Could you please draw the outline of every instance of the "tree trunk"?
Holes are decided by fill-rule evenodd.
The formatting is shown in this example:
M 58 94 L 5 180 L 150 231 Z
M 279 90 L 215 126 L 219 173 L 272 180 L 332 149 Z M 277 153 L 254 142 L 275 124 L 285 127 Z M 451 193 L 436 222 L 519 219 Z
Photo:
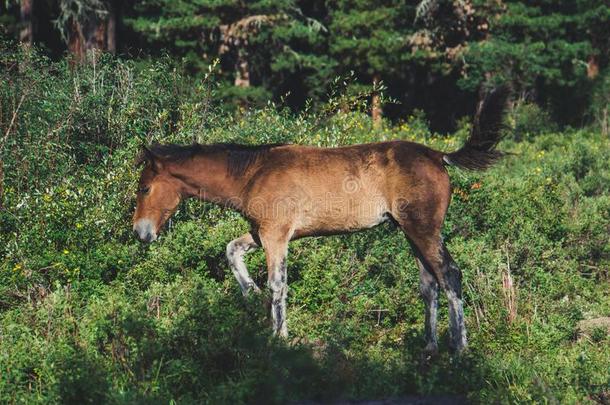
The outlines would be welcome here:
M 112 53 L 116 53 L 116 37 L 117 15 L 117 8 L 113 2 L 108 3 L 108 12 L 105 16 L 92 15 L 87 21 L 83 22 L 72 19 L 70 23 L 70 27 L 68 43 L 68 48 L 74 59 L 73 62 L 78 63 L 82 63 L 86 61 L 88 52 L 107 51 Z M 97 57 L 94 53 L 93 58 Z
M 589 79 L 593 79 L 597 77 L 599 73 L 600 68 L 599 65 L 599 61 L 596 55 L 591 55 L 588 60 L 587 65 L 587 76 Z
M 378 128 L 381 124 L 382 115 L 381 98 L 378 89 L 380 81 L 381 80 L 379 74 L 375 74 L 373 77 L 373 91 L 371 101 L 371 114 L 374 126 Z
M 19 35 L 19 39 L 21 43 L 29 46 L 33 46 L 33 33 L 34 29 L 33 18 L 33 4 L 34 0 L 21 0 L 20 5 L 20 19 L 21 27 Z
M 68 49 L 72 57 L 72 63 L 78 62 L 79 63 L 85 61 L 84 35 L 83 35 L 81 26 L 74 18 L 70 22 L 70 29 L 68 41 Z
M 237 53 L 236 64 L 236 73 L 235 78 L 234 85 L 238 87 L 243 87 L 245 88 L 250 87 L 250 81 L 249 64 L 247 55 L 247 51 L 243 49 L 238 49 L 236 53 Z
M 106 41 L 107 45 L 106 50 L 111 53 L 115 54 L 117 50 L 117 44 L 116 46 L 117 36 L 118 12 L 118 7 L 116 2 L 112 1 L 109 6 L 109 10 L 106 37 Z

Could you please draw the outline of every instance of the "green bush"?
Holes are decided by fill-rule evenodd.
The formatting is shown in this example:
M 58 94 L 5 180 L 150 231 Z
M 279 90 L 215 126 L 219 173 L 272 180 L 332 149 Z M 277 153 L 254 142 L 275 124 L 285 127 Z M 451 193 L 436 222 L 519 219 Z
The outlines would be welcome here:
M 132 238 L 130 222 L 138 173 L 132 162 L 142 142 L 293 142 L 327 146 L 401 138 L 425 143 L 437 149 L 454 150 L 462 144 L 468 128 L 446 137 L 430 134 L 420 116 L 400 124 L 375 126 L 361 109 L 334 112 L 333 103 L 297 117 L 274 106 L 230 116 L 210 102 L 211 78 L 194 82 L 163 63 L 137 63 L 105 58 L 96 65 L 72 68 L 31 55 L 26 63 L 18 52 L 1 52 L 0 134 L 8 134 L 1 153 L 5 170 L 3 207 L 0 213 L 0 403 L 282 403 L 293 400 L 359 399 L 437 394 L 456 395 L 478 403 L 587 402 L 609 390 L 610 349 L 600 332 L 592 339 L 575 339 L 576 322 L 585 318 L 610 315 L 610 254 L 608 238 L 610 220 L 608 138 L 593 130 L 550 132 L 542 125 L 526 131 L 538 135 L 505 141 L 500 148 L 515 153 L 487 172 L 466 172 L 450 167 L 454 196 L 443 233 L 456 262 L 462 267 L 471 351 L 461 359 L 451 359 L 447 352 L 447 316 L 443 297 L 440 315 L 441 356 L 429 362 L 423 361 L 423 305 L 418 297 L 418 272 L 406 240 L 392 224 L 352 235 L 305 239 L 291 243 L 289 261 L 289 342 L 272 339 L 263 296 L 244 300 L 223 258 L 226 243 L 248 229 L 247 222 L 237 214 L 206 203 L 185 201 L 158 242 L 146 247 Z M 256 282 L 265 285 L 264 254 L 257 250 L 246 259 Z M 504 281 L 510 273 L 516 313 L 511 315 Z
M 558 127 L 551 118 L 550 114 L 538 105 L 534 103 L 525 101 L 519 101 L 510 113 L 509 119 L 511 126 L 511 137 L 517 141 L 526 140 L 530 140 L 534 137 L 541 134 L 546 133 L 556 132 Z

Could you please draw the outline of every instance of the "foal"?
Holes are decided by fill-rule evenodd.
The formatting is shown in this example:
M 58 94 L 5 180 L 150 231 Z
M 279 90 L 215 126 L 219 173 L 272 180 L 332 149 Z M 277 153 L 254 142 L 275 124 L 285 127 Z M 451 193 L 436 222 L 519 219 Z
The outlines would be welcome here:
M 420 270 L 420 290 L 425 303 L 425 327 L 426 351 L 437 352 L 436 324 L 439 287 L 445 292 L 449 303 L 451 349 L 461 352 L 467 344 L 462 303 L 461 273 L 441 239 L 441 229 L 451 196 L 450 180 L 445 165 L 453 165 L 468 169 L 485 169 L 503 155 L 494 149 L 500 138 L 499 132 L 509 92 L 506 88 L 499 88 L 488 93 L 479 106 L 470 137 L 462 148 L 452 153 L 444 153 L 413 142 L 396 141 L 332 148 L 322 148 L 294 145 L 263 145 L 254 147 L 230 144 L 180 146 L 174 145 L 155 145 L 144 149 L 137 164 L 145 164 L 140 177 L 136 208 L 133 219 L 133 228 L 141 240 L 148 242 L 155 240 L 162 226 L 173 213 L 182 199 L 192 197 L 224 205 L 242 213 L 251 222 L 251 231 L 228 243 L 226 251 L 229 264 L 245 296 L 251 290 L 259 291 L 244 265 L 244 253 L 261 246 L 265 250 L 268 273 L 268 285 L 272 293 L 272 317 L 274 333 L 287 337 L 286 304 L 287 287 L 286 260 L 289 241 L 304 237 L 345 233 L 372 227 L 386 221 L 393 221 L 401 228 L 412 246 Z

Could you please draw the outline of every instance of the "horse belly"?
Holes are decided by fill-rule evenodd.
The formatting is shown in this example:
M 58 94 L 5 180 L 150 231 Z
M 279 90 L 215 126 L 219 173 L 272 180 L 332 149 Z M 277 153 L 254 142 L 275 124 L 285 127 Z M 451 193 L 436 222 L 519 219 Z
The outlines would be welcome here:
M 384 198 L 369 195 L 353 196 L 332 194 L 308 206 L 303 206 L 295 227 L 295 235 L 300 236 L 309 236 L 346 233 L 371 228 L 388 220 L 388 208 Z

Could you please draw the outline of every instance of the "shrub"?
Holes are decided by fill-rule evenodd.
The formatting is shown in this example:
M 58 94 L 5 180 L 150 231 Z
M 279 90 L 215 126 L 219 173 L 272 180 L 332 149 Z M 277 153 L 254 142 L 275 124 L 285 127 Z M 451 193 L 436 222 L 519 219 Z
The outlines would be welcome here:
M 518 141 L 530 139 L 542 133 L 549 133 L 557 131 L 558 127 L 551 118 L 550 114 L 538 105 L 532 102 L 520 101 L 515 106 L 510 112 L 509 121 L 511 125 L 511 137 Z

